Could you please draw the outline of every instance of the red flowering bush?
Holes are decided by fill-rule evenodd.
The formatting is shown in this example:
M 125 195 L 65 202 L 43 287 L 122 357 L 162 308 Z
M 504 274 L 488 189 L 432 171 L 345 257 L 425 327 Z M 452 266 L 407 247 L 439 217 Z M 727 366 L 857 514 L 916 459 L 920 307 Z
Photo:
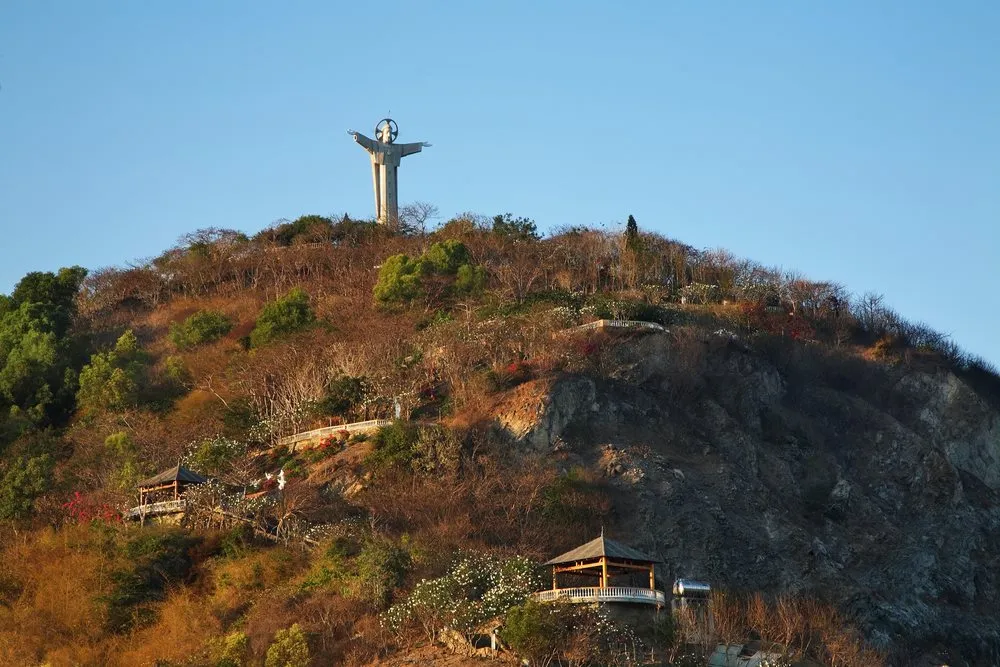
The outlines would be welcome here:
M 120 512 L 107 503 L 98 503 L 76 491 L 70 500 L 62 504 L 62 508 L 66 511 L 67 518 L 73 522 L 79 524 L 88 523 L 94 521 L 101 521 L 107 523 L 121 523 L 123 519 Z
M 527 361 L 522 360 L 513 362 L 499 370 L 490 370 L 487 374 L 487 378 L 491 391 L 502 391 L 514 387 L 531 379 L 533 375 L 533 370 L 531 364 Z

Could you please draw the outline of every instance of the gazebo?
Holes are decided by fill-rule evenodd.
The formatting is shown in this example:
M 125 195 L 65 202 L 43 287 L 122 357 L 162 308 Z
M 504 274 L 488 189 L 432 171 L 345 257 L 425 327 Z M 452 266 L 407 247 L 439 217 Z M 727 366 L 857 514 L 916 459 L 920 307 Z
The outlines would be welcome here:
M 174 467 L 139 482 L 138 487 L 140 498 L 139 505 L 128 512 L 128 517 L 142 520 L 148 515 L 172 514 L 184 511 L 185 504 L 181 496 L 188 487 L 208 482 L 206 478 L 178 464 Z
M 617 602 L 665 605 L 665 594 L 655 588 L 655 564 L 658 560 L 626 545 L 607 538 L 603 534 L 597 538 L 548 561 L 544 565 L 552 567 L 552 590 L 535 593 L 534 598 L 540 601 L 565 600 L 571 602 Z M 560 588 L 559 573 L 596 578 L 598 586 Z M 612 585 L 612 578 L 636 574 L 648 573 L 649 586 L 622 586 Z

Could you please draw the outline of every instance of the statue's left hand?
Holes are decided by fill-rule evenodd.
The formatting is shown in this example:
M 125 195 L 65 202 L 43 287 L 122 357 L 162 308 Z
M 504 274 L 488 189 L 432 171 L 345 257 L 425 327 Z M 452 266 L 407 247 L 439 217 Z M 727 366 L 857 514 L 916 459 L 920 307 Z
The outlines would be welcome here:
M 431 147 L 432 145 L 431 143 L 425 142 L 420 142 L 420 145 L 423 147 Z

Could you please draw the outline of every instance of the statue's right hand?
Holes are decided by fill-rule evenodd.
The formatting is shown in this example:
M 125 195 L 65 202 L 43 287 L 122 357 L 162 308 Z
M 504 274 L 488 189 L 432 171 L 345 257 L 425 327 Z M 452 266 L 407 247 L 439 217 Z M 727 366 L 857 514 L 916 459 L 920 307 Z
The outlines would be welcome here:
M 349 129 L 348 131 L 347 129 L 347 133 L 353 136 L 357 134 L 358 133 L 354 131 Z

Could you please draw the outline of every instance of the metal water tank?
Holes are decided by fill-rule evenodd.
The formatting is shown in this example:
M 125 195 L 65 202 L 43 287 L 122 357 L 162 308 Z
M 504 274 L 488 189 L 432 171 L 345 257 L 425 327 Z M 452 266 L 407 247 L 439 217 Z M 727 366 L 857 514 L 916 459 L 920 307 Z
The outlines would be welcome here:
M 701 598 L 708 597 L 711 592 L 711 587 L 709 583 L 699 581 L 690 579 L 677 579 L 673 585 L 673 595 L 680 597 L 697 597 Z

